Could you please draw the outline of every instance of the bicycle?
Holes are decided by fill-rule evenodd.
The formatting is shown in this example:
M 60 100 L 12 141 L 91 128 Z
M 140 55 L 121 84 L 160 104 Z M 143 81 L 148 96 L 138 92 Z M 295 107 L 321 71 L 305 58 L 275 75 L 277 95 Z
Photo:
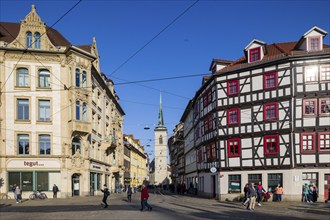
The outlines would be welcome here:
M 0 193 L 0 197 L 2 200 L 6 200 L 11 199 L 10 195 L 7 194 L 9 193 Z
M 41 200 L 48 198 L 46 194 L 39 191 L 34 191 L 29 197 L 29 199 L 33 200 L 36 199 L 43 199 Z

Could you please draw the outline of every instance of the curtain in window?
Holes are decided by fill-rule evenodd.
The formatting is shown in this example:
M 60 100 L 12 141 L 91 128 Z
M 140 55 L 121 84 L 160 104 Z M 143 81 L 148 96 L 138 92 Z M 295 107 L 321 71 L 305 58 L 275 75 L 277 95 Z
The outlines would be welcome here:
M 18 137 L 18 148 L 19 154 L 29 154 L 29 135 L 25 134 L 19 134 Z
M 40 155 L 50 155 L 50 135 L 39 135 L 39 151 Z
M 48 70 L 42 69 L 44 70 L 39 70 L 39 87 L 46 87 L 46 88 L 50 87 L 50 72 Z
M 39 100 L 39 120 L 44 121 L 50 121 L 50 101 L 48 100 Z
M 28 70 L 25 68 L 18 68 L 17 70 L 16 85 L 16 86 L 25 87 L 23 86 L 28 86 Z

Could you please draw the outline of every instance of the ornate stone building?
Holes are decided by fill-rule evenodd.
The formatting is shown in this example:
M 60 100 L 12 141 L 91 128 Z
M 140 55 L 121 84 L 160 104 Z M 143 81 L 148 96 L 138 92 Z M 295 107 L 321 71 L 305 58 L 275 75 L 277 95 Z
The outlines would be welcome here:
M 124 112 L 120 105 L 111 80 L 106 77 L 100 70 L 100 62 L 95 37 L 91 45 L 74 46 L 56 30 L 47 26 L 38 15 L 34 6 L 28 15 L 19 23 L 0 22 L 0 85 L 1 89 L 0 118 L 1 125 L 0 136 L 0 177 L 4 179 L 4 187 L 1 188 L 1 192 L 11 191 L 10 187 L 14 184 L 20 185 L 24 193 L 24 198 L 34 190 L 40 190 L 50 194 L 53 184 L 58 185 L 61 197 L 91 195 L 100 194 L 100 188 L 105 183 L 109 185 L 112 190 L 123 182 L 124 167 L 123 162 L 124 152 L 122 127 L 124 116 Z

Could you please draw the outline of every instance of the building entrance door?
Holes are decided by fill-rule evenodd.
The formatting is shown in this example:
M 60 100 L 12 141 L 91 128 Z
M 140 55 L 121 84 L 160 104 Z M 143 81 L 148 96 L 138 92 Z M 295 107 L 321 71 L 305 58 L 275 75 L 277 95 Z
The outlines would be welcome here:
M 72 177 L 72 196 L 79 196 L 80 194 L 80 176 L 77 174 L 73 174 Z
M 216 196 L 216 176 L 214 175 L 212 175 L 212 197 L 215 198 Z
M 324 185 L 324 198 L 325 200 L 329 200 L 330 198 L 330 174 L 325 174 Z

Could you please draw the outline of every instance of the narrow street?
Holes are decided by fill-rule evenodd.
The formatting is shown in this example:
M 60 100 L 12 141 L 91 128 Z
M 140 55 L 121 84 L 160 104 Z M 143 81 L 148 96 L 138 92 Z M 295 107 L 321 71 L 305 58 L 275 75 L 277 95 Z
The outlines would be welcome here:
M 246 210 L 241 203 L 233 202 L 221 202 L 214 200 L 186 196 L 172 195 L 167 195 L 150 193 L 149 203 L 153 207 L 152 211 L 140 212 L 140 194 L 138 193 L 133 195 L 131 204 L 127 202 L 125 194 L 112 194 L 108 200 L 109 208 L 105 209 L 100 205 L 102 197 L 74 197 L 69 199 L 26 200 L 21 204 L 17 204 L 12 200 L 0 200 L 0 206 L 1 212 L 0 216 L 1 220 L 14 219 L 266 219 L 329 219 L 330 213 L 330 204 L 321 203 L 313 204 L 309 204 L 297 202 L 283 202 L 279 203 L 271 202 L 263 203 L 261 207 L 256 207 L 255 211 Z

